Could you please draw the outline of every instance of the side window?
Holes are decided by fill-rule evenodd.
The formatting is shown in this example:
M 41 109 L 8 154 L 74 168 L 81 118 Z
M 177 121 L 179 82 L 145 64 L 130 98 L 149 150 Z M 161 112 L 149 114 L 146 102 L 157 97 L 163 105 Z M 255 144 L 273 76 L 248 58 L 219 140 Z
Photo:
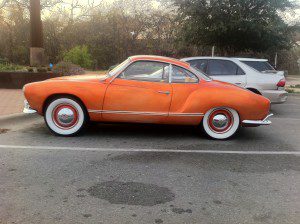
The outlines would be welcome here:
M 168 80 L 169 64 L 159 62 L 147 61 L 137 61 L 130 65 L 120 74 L 118 78 L 130 80 L 148 81 L 153 82 L 168 82 Z
M 236 64 L 232 62 L 227 60 L 223 60 L 213 59 L 214 60 L 209 60 L 208 66 L 207 73 L 212 76 L 225 75 L 239 75 L 244 73 Z
M 172 68 L 172 83 L 198 83 L 199 80 L 198 79 L 194 74 L 183 68 L 173 65 Z
M 245 75 L 245 73 L 238 65 L 237 74 L 238 75 Z
M 196 60 L 192 60 L 187 62 L 190 63 L 191 66 L 199 70 L 199 71 L 206 72 L 207 64 L 208 60 L 206 59 L 198 59 Z

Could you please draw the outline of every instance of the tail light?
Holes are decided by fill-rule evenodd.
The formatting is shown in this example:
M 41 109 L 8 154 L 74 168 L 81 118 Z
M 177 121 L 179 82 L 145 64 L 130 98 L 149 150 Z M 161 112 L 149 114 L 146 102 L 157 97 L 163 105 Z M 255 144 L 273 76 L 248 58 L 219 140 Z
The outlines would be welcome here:
M 284 87 L 286 83 L 286 80 L 284 78 L 280 80 L 277 84 L 278 87 Z

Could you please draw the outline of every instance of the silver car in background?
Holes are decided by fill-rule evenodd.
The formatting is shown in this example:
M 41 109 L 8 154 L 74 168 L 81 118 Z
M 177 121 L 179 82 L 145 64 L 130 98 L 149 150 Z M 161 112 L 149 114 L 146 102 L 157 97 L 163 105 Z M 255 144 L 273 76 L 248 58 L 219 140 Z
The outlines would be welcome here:
M 193 67 L 205 73 L 213 79 L 231 83 L 245 88 L 256 93 L 264 96 L 269 99 L 273 103 L 284 103 L 287 99 L 287 93 L 284 88 L 286 83 L 283 71 L 277 71 L 269 64 L 267 59 L 241 58 L 219 57 L 191 57 L 180 59 L 183 61 L 190 63 L 192 67 Z

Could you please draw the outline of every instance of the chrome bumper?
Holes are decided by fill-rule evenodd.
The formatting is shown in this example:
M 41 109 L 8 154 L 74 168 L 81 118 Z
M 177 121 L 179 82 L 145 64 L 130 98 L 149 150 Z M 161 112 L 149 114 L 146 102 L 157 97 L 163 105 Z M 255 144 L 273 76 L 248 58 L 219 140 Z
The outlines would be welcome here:
M 288 97 L 288 93 L 283 89 L 278 89 L 280 90 L 267 90 L 263 91 L 263 90 L 261 91 L 262 95 L 270 100 L 272 104 L 278 104 L 286 102 Z
M 38 112 L 37 111 L 32 109 L 31 107 L 30 109 L 30 106 L 27 100 L 24 100 L 24 106 L 23 113 L 30 114 Z
M 262 120 L 243 120 L 242 123 L 248 125 L 269 125 L 272 123 L 269 119 L 268 121 L 268 118 L 274 115 L 271 113 Z

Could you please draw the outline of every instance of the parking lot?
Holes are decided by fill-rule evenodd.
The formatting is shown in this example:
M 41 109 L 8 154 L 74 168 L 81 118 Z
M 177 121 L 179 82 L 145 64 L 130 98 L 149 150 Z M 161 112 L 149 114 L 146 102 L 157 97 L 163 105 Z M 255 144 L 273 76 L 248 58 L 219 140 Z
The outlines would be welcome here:
M 290 95 L 286 104 L 272 106 L 273 117 L 271 126 L 252 128 L 242 128 L 236 137 L 227 141 L 217 141 L 209 140 L 194 127 L 131 124 L 92 124 L 84 134 L 78 137 L 65 138 L 53 136 L 46 127 L 42 117 L 35 115 L 13 116 L 0 119 L 0 223 L 173 223 L 273 223 L 299 223 L 300 215 L 300 95 Z

